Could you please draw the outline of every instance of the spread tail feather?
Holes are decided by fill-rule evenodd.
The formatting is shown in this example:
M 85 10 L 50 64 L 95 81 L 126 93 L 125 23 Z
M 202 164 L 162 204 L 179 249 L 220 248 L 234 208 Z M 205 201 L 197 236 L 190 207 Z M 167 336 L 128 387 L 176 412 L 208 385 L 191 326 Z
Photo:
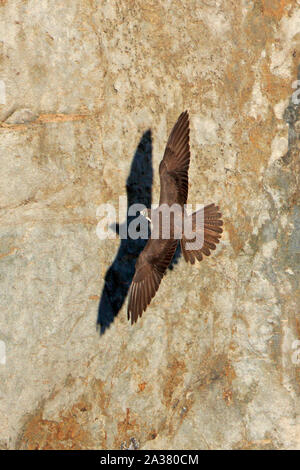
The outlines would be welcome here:
M 192 227 L 195 228 L 196 219 L 199 214 L 203 221 L 202 231 L 204 229 L 203 238 L 203 245 L 199 250 L 188 249 L 188 245 L 192 243 L 194 240 L 189 240 L 183 235 L 181 242 L 181 248 L 185 261 L 194 264 L 196 259 L 200 262 L 203 258 L 203 254 L 207 256 L 211 255 L 211 250 L 215 250 L 216 246 L 219 242 L 223 231 L 221 227 L 223 224 L 222 215 L 219 211 L 219 207 L 214 204 L 211 204 L 192 214 Z

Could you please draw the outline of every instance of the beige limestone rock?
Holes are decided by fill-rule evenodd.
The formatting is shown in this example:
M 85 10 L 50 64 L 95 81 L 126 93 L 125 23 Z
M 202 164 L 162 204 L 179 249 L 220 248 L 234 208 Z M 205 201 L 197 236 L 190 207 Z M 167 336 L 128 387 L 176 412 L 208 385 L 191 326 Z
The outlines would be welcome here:
M 300 110 L 291 100 L 298 74 L 300 21 L 299 4 L 293 0 L 117 1 L 74 0 L 70 2 L 16 0 L 0 2 L 0 78 L 6 98 L 0 99 L 1 167 L 0 183 L 1 227 L 1 301 L 0 334 L 2 356 L 0 362 L 0 443 L 3 448 L 34 449 L 118 449 L 132 446 L 147 449 L 300 449 L 300 364 L 295 363 L 295 341 L 300 340 L 299 295 L 299 132 Z M 159 187 L 158 167 L 170 128 L 184 108 L 190 111 L 191 130 L 190 203 L 219 203 L 224 217 L 224 237 L 214 255 L 194 266 L 187 266 L 181 256 L 167 274 L 158 292 L 142 319 L 132 328 L 126 319 L 126 299 L 115 320 L 101 336 L 96 329 L 99 302 L 107 309 L 122 306 L 137 250 L 136 245 L 120 243 L 118 238 L 102 241 L 96 236 L 97 208 L 103 202 L 117 205 L 119 196 L 134 195 L 147 199 L 153 178 L 152 201 L 158 201 Z M 133 177 L 144 174 L 149 188 L 140 190 Z M 139 164 L 145 151 L 149 160 Z M 105 275 L 109 286 L 103 292 Z

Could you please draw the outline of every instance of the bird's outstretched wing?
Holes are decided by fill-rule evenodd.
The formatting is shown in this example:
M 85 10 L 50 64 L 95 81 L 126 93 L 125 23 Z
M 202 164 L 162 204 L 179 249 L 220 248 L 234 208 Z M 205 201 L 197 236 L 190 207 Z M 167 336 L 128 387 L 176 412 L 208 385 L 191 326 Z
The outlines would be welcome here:
M 135 274 L 133 278 L 129 293 L 128 310 L 127 312 L 129 320 L 131 317 L 131 324 L 137 321 L 138 317 L 145 311 L 151 300 L 155 295 L 158 289 L 163 276 L 172 259 L 178 243 L 178 240 L 149 239 L 144 249 L 141 253 L 136 263 L 136 267 Z
M 190 159 L 189 136 L 189 119 L 188 112 L 186 111 L 180 115 L 169 136 L 163 158 L 159 167 L 161 191 L 160 192 L 160 200 L 159 204 L 166 204 L 171 205 L 175 203 L 182 205 L 187 203 L 188 189 L 188 174 Z

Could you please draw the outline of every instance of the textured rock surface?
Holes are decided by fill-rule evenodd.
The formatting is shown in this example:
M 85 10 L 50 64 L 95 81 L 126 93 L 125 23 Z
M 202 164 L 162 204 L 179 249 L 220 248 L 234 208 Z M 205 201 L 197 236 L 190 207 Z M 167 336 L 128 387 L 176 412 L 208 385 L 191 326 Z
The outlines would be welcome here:
M 0 100 L 1 138 L 1 300 L 0 339 L 7 356 L 0 361 L 0 446 L 25 449 L 118 448 L 137 443 L 143 449 L 245 448 L 300 448 L 300 364 L 295 360 L 294 341 L 300 339 L 299 298 L 299 172 L 300 112 L 291 99 L 299 61 L 300 13 L 295 0 L 120 1 L 77 0 L 59 5 L 54 0 L 30 1 L 0 1 L 0 80 L 6 96 Z M 122 271 L 108 271 L 119 252 L 118 266 L 135 262 L 136 247 L 123 254 L 118 238 L 100 242 L 96 234 L 98 204 L 112 202 L 117 206 L 119 195 L 130 196 L 133 159 L 143 134 L 151 128 L 146 145 L 149 185 L 152 181 L 151 156 L 153 167 L 153 201 L 157 201 L 159 188 L 158 166 L 169 130 L 182 109 L 189 109 L 191 117 L 190 203 L 220 203 L 226 224 L 223 240 L 214 256 L 191 268 L 180 257 L 169 271 L 148 311 L 134 328 L 127 323 L 125 302 L 114 322 L 100 336 L 96 329 L 100 301 L 111 302 L 104 286 L 105 276 L 110 286 L 122 283 Z M 127 280 L 114 301 L 113 310 L 123 305 Z

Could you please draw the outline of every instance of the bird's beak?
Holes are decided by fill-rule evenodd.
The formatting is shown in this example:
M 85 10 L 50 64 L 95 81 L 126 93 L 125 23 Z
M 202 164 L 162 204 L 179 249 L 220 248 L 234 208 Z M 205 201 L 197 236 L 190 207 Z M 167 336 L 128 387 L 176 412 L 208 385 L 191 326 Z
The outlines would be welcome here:
M 151 220 L 149 216 L 148 215 L 148 211 L 144 209 L 141 211 L 140 210 L 140 214 L 146 219 L 150 222 L 151 222 Z

